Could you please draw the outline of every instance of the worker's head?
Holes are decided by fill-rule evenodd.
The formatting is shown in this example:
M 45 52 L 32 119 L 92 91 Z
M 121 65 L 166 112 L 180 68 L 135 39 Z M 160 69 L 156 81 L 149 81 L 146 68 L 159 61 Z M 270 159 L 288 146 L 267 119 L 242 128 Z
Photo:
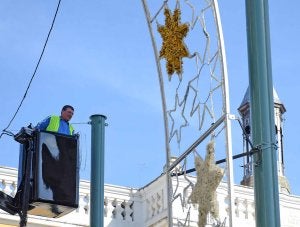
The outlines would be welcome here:
M 69 121 L 72 117 L 74 112 L 74 108 L 73 107 L 69 105 L 65 105 L 65 107 L 64 105 L 61 111 L 61 118 L 66 121 Z

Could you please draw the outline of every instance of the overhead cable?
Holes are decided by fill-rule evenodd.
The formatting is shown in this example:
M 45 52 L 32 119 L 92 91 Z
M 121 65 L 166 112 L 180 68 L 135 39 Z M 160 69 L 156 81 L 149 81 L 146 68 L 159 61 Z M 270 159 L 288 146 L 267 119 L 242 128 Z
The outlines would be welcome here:
M 10 121 L 6 128 L 2 130 L 0 137 L 1 138 L 3 134 L 8 134 L 6 133 L 13 134 L 8 130 L 7 130 L 10 126 L 14 120 L 22 105 L 27 95 L 28 91 L 35 76 L 40 63 L 47 45 L 50 35 L 54 25 L 59 8 L 61 1 L 62 0 L 59 0 L 57 6 L 55 14 L 49 31 L 41 53 L 38 61 L 34 71 L 33 75 L 32 75 L 28 85 L 22 99 L 18 107 Z

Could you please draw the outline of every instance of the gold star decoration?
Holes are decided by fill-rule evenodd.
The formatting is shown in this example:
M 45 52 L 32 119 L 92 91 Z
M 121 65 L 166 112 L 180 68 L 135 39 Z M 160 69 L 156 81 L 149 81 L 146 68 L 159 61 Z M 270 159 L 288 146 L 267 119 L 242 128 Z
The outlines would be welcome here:
M 191 202 L 199 205 L 198 212 L 198 227 L 205 227 L 208 213 L 211 212 L 212 216 L 217 220 L 219 215 L 218 209 L 219 211 L 216 195 L 216 190 L 224 175 L 224 170 L 219 167 L 215 164 L 214 149 L 214 142 L 212 141 L 208 143 L 206 150 L 206 156 L 204 161 L 199 157 L 195 157 L 195 166 L 197 173 L 197 181 L 190 196 Z
M 184 57 L 188 57 L 189 53 L 187 48 L 183 41 L 183 39 L 187 34 L 189 30 L 188 24 L 181 24 L 180 21 L 181 17 L 181 12 L 179 8 L 175 8 L 173 15 L 169 9 L 165 8 L 164 12 L 165 18 L 165 26 L 158 26 L 158 31 L 161 35 L 163 40 L 162 47 L 160 51 L 160 57 L 165 58 L 167 62 L 166 66 L 168 75 L 170 81 L 172 74 L 176 71 L 181 81 L 181 75 L 183 70 L 181 65 L 183 64 L 182 59 Z

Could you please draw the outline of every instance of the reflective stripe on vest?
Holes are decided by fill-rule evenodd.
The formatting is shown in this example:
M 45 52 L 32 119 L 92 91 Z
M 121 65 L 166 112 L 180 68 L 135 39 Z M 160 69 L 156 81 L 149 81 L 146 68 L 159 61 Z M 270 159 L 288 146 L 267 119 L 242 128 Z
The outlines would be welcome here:
M 60 117 L 58 116 L 52 116 L 51 115 L 50 120 L 48 127 L 47 126 L 46 131 L 57 132 L 58 132 L 58 131 L 60 124 Z M 70 123 L 69 125 L 70 135 L 72 135 L 74 130 L 73 126 Z

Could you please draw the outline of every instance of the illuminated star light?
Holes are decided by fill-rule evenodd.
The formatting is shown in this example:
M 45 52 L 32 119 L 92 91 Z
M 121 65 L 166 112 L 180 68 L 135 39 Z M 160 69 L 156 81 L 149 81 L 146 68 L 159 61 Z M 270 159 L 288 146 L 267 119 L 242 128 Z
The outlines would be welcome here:
M 158 26 L 158 32 L 161 34 L 163 41 L 162 47 L 160 51 L 160 57 L 165 58 L 167 62 L 166 66 L 168 75 L 170 80 L 173 73 L 175 72 L 178 74 L 180 81 L 182 78 L 182 71 L 183 73 L 182 64 L 183 64 L 182 59 L 184 57 L 188 57 L 189 53 L 187 48 L 183 41 L 183 39 L 187 34 L 189 30 L 189 24 L 181 24 L 180 21 L 181 12 L 179 8 L 175 8 L 173 15 L 169 9 L 166 7 L 164 12 L 165 18 L 165 26 Z
M 199 156 L 195 157 L 195 167 L 197 171 L 197 182 L 195 185 L 190 197 L 192 204 L 199 204 L 198 213 L 198 227 L 205 227 L 208 213 L 211 212 L 212 216 L 217 220 L 219 215 L 218 209 L 218 205 L 216 197 L 216 190 L 223 177 L 224 170 L 219 167 L 215 164 L 214 155 L 214 144 L 212 141 L 207 145 L 206 152 L 206 156 L 204 162 Z

